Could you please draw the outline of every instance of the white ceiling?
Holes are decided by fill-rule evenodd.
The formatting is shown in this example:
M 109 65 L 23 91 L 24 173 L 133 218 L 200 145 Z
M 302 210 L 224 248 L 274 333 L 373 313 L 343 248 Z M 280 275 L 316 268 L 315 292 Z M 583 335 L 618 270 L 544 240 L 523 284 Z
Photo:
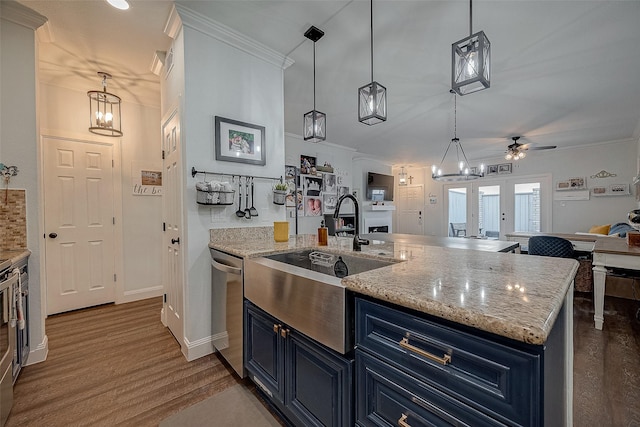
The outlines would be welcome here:
M 327 115 L 327 140 L 398 165 L 428 165 L 439 160 L 453 134 L 453 97 L 450 93 L 451 44 L 469 35 L 469 5 L 468 1 L 382 0 L 374 1 L 375 69 L 374 79 L 388 88 L 388 121 L 371 127 L 357 122 L 357 88 L 370 82 L 369 29 L 369 0 L 282 0 L 178 1 L 182 4 L 236 30 L 292 58 L 296 62 L 285 71 L 285 132 L 301 134 L 303 114 L 313 108 L 312 83 L 312 43 L 302 35 L 313 24 L 326 33 L 317 43 L 316 107 Z M 501 155 L 513 135 L 523 135 L 521 142 L 537 145 L 557 145 L 559 149 L 580 145 L 640 138 L 640 1 L 556 0 L 534 1 L 494 1 L 476 0 L 473 4 L 473 31 L 484 30 L 492 45 L 491 88 L 458 98 L 457 133 L 470 160 Z M 52 84 L 84 90 L 100 87 L 96 71 L 109 71 L 114 77 L 108 88 L 130 101 L 159 106 L 159 79 L 149 71 L 155 50 L 166 50 L 170 41 L 163 31 L 172 2 L 149 0 L 132 0 L 129 11 L 115 10 L 102 0 L 66 1 L 39 1 L 23 0 L 19 1 L 49 18 L 55 41 L 41 44 L 41 80 Z

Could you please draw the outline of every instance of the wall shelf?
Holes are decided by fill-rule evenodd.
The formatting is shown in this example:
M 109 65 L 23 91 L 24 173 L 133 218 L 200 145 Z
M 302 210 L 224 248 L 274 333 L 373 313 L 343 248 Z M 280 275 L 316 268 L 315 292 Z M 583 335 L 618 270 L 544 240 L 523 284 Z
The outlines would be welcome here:
M 397 208 L 393 205 L 369 205 L 364 207 L 364 210 L 377 211 L 393 211 Z

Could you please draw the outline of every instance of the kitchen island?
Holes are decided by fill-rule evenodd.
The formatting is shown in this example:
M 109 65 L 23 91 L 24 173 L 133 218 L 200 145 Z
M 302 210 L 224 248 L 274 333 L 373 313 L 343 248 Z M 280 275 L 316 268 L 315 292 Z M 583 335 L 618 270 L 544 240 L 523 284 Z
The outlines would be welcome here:
M 405 416 L 417 422 L 449 423 L 476 420 L 478 425 L 572 425 L 572 286 L 578 263 L 574 260 L 538 257 L 524 257 L 509 253 L 496 253 L 408 243 L 397 240 L 364 245 L 358 256 L 393 259 L 403 262 L 342 278 L 341 283 L 353 298 L 346 301 L 356 307 L 345 310 L 355 321 L 355 422 L 358 426 L 391 423 L 385 412 L 403 411 L 394 424 Z M 314 235 L 292 237 L 289 242 L 276 243 L 266 237 L 257 239 L 226 239 L 212 236 L 211 247 L 249 259 L 270 254 L 313 248 L 331 253 L 351 253 L 351 238 L 335 238 L 325 247 L 317 247 Z M 296 336 L 290 327 L 270 318 L 263 331 L 280 336 Z M 342 355 L 346 362 L 338 378 L 349 377 L 351 371 L 348 364 L 354 353 Z M 304 340 L 277 344 L 283 347 L 308 348 L 303 346 Z M 304 384 L 303 380 L 285 379 L 285 384 Z M 257 307 L 250 307 L 257 320 L 262 319 Z M 291 390 L 280 389 L 284 399 Z M 408 396 L 402 396 L 399 390 L 409 391 Z M 343 389 L 340 396 L 352 394 Z M 290 367 L 281 372 L 293 372 Z

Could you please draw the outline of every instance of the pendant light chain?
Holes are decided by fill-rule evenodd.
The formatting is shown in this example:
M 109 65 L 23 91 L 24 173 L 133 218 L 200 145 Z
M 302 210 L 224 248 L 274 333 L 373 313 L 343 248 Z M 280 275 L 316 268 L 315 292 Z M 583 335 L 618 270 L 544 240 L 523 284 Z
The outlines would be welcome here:
M 470 28 L 469 32 L 470 36 L 473 34 L 472 27 L 472 0 L 469 1 L 470 5 L 469 22 L 469 28 Z
M 315 112 L 316 108 L 316 43 L 314 40 L 313 47 L 313 109 Z
M 371 63 L 371 80 L 373 83 L 374 79 L 374 50 L 373 43 L 374 45 L 373 34 L 373 0 L 370 0 L 370 33 Z

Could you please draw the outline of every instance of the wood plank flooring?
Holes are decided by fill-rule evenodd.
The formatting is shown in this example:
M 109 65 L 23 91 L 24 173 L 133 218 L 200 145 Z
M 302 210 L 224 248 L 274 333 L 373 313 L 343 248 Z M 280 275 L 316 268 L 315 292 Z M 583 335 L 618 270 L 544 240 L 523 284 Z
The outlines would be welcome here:
M 46 321 L 46 330 L 49 340 L 49 353 L 46 362 L 24 367 L 14 388 L 14 405 L 6 426 L 157 426 L 162 419 L 233 385 L 239 381 L 214 354 L 188 363 L 180 351 L 179 345 L 169 331 L 160 323 L 161 297 L 147 300 L 119 305 L 106 305 L 49 317 Z
M 46 321 L 50 352 L 45 362 L 24 368 L 14 388 L 14 405 L 6 426 L 156 426 L 164 418 L 240 382 L 232 370 L 214 354 L 191 362 L 186 362 L 175 339 L 158 319 L 162 304 L 160 297 L 126 304 L 102 306 L 49 317 Z M 605 297 L 605 327 L 603 331 L 593 329 L 593 302 L 590 294 L 579 294 L 574 299 L 575 342 L 574 357 L 574 423 L 575 427 L 640 426 L 640 323 L 634 317 L 640 302 L 610 297 Z

